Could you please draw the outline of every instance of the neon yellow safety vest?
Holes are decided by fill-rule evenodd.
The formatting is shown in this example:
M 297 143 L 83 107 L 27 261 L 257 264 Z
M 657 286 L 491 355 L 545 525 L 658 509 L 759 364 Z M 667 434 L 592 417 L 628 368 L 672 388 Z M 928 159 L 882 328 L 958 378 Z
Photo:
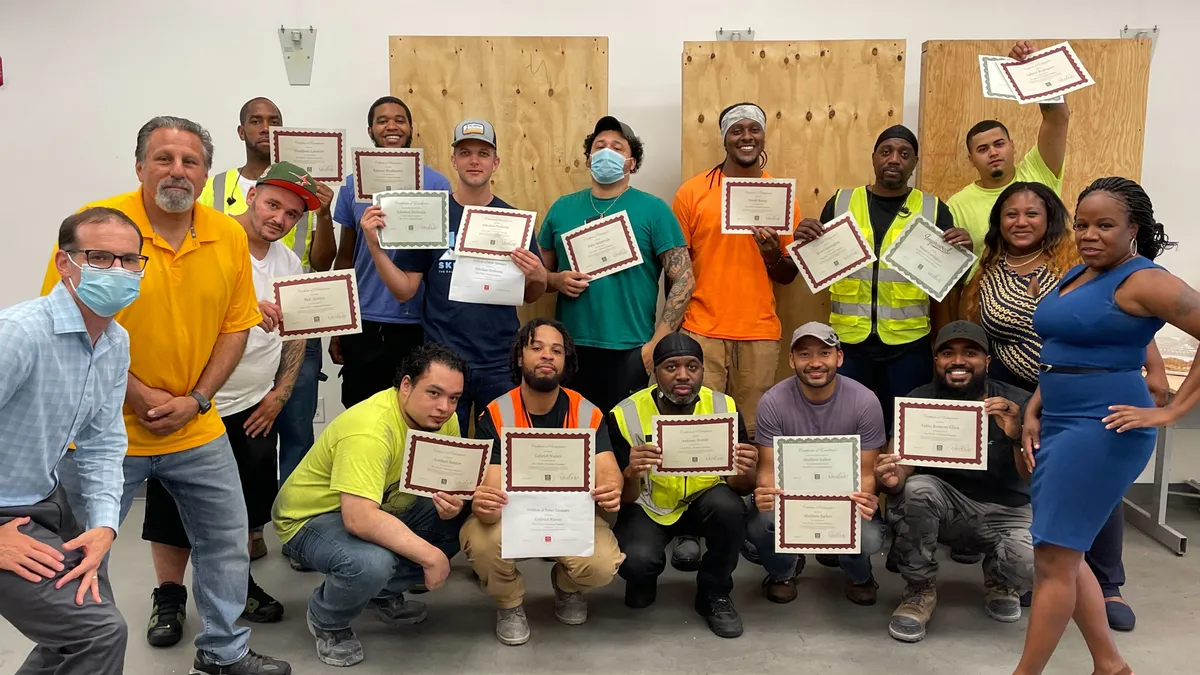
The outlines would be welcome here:
M 244 213 L 247 207 L 238 179 L 238 169 L 234 168 L 227 171 L 210 177 L 198 200 L 201 203 L 227 215 L 234 216 Z M 312 241 L 314 212 L 309 211 L 296 223 L 296 227 L 280 240 L 299 257 L 305 271 L 312 271 L 309 256 Z M 297 241 L 304 242 L 301 246 Z M 214 199 L 214 195 L 220 196 Z
M 652 472 L 641 478 L 641 489 L 637 502 L 651 519 L 664 526 L 672 525 L 681 517 L 691 501 L 708 489 L 722 482 L 723 478 L 716 476 L 661 476 Z M 652 418 L 660 413 L 654 401 L 654 392 L 657 386 L 653 385 L 634 394 L 617 405 L 612 412 L 620 433 L 631 448 L 647 443 L 652 436 Z M 704 414 L 736 412 L 735 399 L 702 386 L 693 414 Z
M 882 261 L 878 260 L 873 265 L 862 268 L 831 285 L 831 306 L 830 323 L 843 343 L 856 344 L 863 342 L 874 329 L 883 343 L 891 345 L 907 344 L 927 335 L 931 331 L 929 295 Z M 877 255 L 888 249 L 908 223 L 919 214 L 932 223 L 936 223 L 938 199 L 914 189 L 909 194 L 904 205 L 887 231 L 881 246 L 875 248 Z M 850 190 L 839 190 L 835 197 L 835 218 L 848 212 L 853 215 L 868 246 L 875 247 L 866 186 Z

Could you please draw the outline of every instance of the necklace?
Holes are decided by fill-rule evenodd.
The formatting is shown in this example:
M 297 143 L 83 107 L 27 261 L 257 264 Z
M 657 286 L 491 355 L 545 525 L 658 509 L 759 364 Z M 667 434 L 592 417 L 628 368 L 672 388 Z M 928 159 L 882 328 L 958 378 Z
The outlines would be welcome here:
M 589 189 L 589 199 L 594 210 L 598 215 L 599 218 L 603 218 L 612 209 L 627 190 L 630 187 L 627 185 L 612 201 L 603 212 L 597 207 L 594 196 Z
M 1004 262 L 1011 268 L 1018 268 L 1023 267 L 1034 260 L 1044 252 L 1039 250 L 1025 256 L 1019 256 L 1015 259 L 1006 252 L 1004 255 Z M 1019 262 L 1014 263 L 1014 259 Z

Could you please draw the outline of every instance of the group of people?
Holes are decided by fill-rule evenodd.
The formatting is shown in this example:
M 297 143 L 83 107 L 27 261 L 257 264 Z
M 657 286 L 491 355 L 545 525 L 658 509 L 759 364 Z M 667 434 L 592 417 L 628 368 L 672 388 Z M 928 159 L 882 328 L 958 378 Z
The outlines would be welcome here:
M 1156 427 L 1178 419 L 1200 398 L 1200 381 L 1189 376 L 1171 401 L 1152 337 L 1165 321 L 1200 336 L 1200 295 L 1151 261 L 1170 245 L 1141 186 L 1122 178 L 1100 178 L 1079 196 L 1073 220 L 1058 195 L 1066 156 L 1067 103 L 1045 104 L 1037 143 L 1017 163 L 1014 141 L 1000 122 L 982 121 L 966 134 L 966 151 L 980 178 L 946 201 L 908 187 L 920 150 L 915 134 L 900 125 L 882 131 L 873 149 L 874 182 L 835 192 L 818 219 L 795 217 L 793 233 L 721 234 L 720 189 L 724 177 L 764 177 L 767 116 L 755 103 L 734 103 L 718 116 L 725 159 L 681 187 L 672 205 L 629 185 L 644 159 L 644 144 L 628 125 L 607 115 L 582 142 L 591 186 L 558 199 L 543 216 L 536 240 L 509 257 L 525 281 L 525 302 L 557 292 L 556 317 L 520 324 L 515 308 L 450 300 L 459 219 L 466 206 L 512 207 L 490 190 L 500 159 L 496 129 L 483 119 L 456 125 L 451 160 L 458 184 L 425 166 L 423 187 L 450 191 L 450 247 L 441 251 L 392 251 L 379 245 L 384 212 L 354 200 L 353 175 L 336 195 L 297 165 L 270 162 L 268 128 L 283 123 L 274 103 L 257 97 L 240 109 L 238 132 L 246 147 L 245 165 L 209 177 L 214 149 L 208 131 L 183 117 L 154 117 L 139 130 L 134 157 L 139 189 L 86 206 L 62 222 L 41 297 L 0 311 L 0 459 L 10 467 L 0 497 L 0 614 L 37 644 L 19 673 L 122 673 L 127 631 L 108 582 L 107 554 L 140 485 L 149 480 L 143 537 L 151 542 L 157 581 L 146 639 L 154 646 L 176 644 L 187 616 L 183 569 L 193 562 L 193 599 L 201 619 L 192 674 L 288 675 L 289 663 L 251 650 L 247 622 L 281 621 L 285 609 L 250 577 L 250 560 L 267 553 L 261 530 L 271 523 L 293 568 L 324 574 L 304 612 L 322 663 L 349 667 L 365 657 L 351 624 L 368 607 L 389 625 L 424 621 L 426 605 L 405 596 L 442 587 L 460 549 L 497 608 L 495 636 L 510 646 L 530 639 L 519 562 L 502 557 L 501 428 L 595 429 L 594 553 L 556 559 L 551 572 L 556 620 L 574 626 L 587 620 L 586 592 L 623 578 L 628 608 L 650 608 L 667 561 L 696 573 L 695 608 L 717 636 L 739 637 L 744 627 L 729 594 L 740 557 L 764 566 L 763 596 L 775 604 L 794 601 L 805 557 L 776 552 L 773 513 L 778 495 L 770 457 L 777 436 L 857 435 L 861 442 L 861 554 L 815 557 L 843 571 L 849 601 L 872 606 L 879 595 L 870 557 L 891 542 L 886 562 L 907 584 L 887 629 L 897 641 L 921 641 L 936 606 L 937 545 L 946 544 L 960 563 L 982 563 L 984 610 L 996 621 L 1013 622 L 1032 606 L 1019 675 L 1042 672 L 1071 618 L 1084 634 L 1098 674 L 1130 673 L 1108 630 L 1133 628 L 1133 611 L 1121 600 L 1121 498 L 1152 452 Z M 940 228 L 947 243 L 975 249 L 981 263 L 940 303 L 881 260 L 832 285 L 830 315 L 796 328 L 786 345 L 793 376 L 775 381 L 783 340 L 772 288 L 798 276 L 786 245 L 821 237 L 823 223 L 850 212 L 877 257 L 919 214 Z M 328 268 L 355 269 L 363 332 L 330 339 L 329 358 L 340 367 L 343 412 L 315 438 L 311 424 L 322 359 L 319 340 L 282 341 L 270 279 Z M 987 471 L 917 468 L 895 460 L 892 409 L 896 396 L 983 401 L 989 418 Z M 409 430 L 465 435 L 493 441 L 492 462 L 472 498 L 410 495 L 397 489 Z M 736 475 L 675 477 L 654 472 L 662 457 L 650 428 L 655 415 L 737 414 Z M 562 233 L 625 210 L 644 261 L 598 280 L 569 268 Z M 367 109 L 367 133 L 378 147 L 410 147 L 414 120 L 403 100 L 385 95 Z

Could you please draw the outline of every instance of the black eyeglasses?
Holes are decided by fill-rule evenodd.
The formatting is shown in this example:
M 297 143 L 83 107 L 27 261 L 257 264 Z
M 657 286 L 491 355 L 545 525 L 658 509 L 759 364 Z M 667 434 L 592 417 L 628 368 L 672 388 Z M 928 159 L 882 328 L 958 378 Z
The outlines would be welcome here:
M 109 251 L 93 249 L 70 249 L 64 251 L 70 255 L 84 252 L 88 266 L 97 269 L 109 269 L 119 260 L 122 268 L 128 271 L 139 272 L 144 270 L 149 259 L 146 255 L 134 254 L 125 254 L 119 256 Z

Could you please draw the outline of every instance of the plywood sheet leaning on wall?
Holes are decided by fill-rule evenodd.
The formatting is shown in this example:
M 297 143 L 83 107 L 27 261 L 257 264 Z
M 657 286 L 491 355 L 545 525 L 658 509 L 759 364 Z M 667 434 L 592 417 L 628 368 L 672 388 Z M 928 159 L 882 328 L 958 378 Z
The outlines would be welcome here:
M 770 159 L 766 169 L 775 177 L 796 179 L 802 217 L 818 217 L 825 202 L 838 188 L 852 188 L 874 180 L 870 157 L 875 139 L 884 128 L 902 121 L 906 53 L 904 40 L 846 41 L 686 42 L 682 59 L 682 177 L 684 181 L 724 161 L 723 143 L 718 126 L 718 113 L 730 104 L 751 100 L 763 108 L 767 116 L 765 148 Z M 787 287 L 776 286 L 777 309 L 785 337 L 801 323 L 813 320 L 828 321 L 828 293 L 812 295 L 801 278 Z M 778 370 L 780 379 L 790 373 L 784 348 Z
M 977 122 L 987 119 L 998 119 L 1011 130 L 1018 162 L 1036 143 L 1041 116 L 1037 105 L 982 97 L 977 55 L 1008 55 L 1017 40 L 952 40 L 927 42 L 923 44 L 919 134 L 921 155 L 916 182 L 921 189 L 946 199 L 979 177 L 968 160 L 964 134 Z M 1140 180 L 1151 53 L 1150 40 L 1105 39 L 1069 41 L 1097 84 L 1065 96 L 1071 112 L 1062 198 L 1072 212 L 1079 193 L 1095 178 L 1114 175 Z M 1032 42 L 1037 49 L 1048 48 L 1065 40 L 1046 39 Z
M 416 125 L 413 146 L 423 148 L 426 163 L 449 176 L 453 184 L 458 183 L 449 163 L 454 124 L 469 116 L 488 119 L 496 129 L 501 164 L 493 178 L 493 193 L 518 208 L 539 212 L 539 222 L 555 198 L 590 184 L 581 145 L 597 119 L 607 113 L 608 89 L 608 40 L 602 37 L 390 37 L 390 91 L 410 105 Z M 554 295 L 520 309 L 522 319 L 553 315 Z

